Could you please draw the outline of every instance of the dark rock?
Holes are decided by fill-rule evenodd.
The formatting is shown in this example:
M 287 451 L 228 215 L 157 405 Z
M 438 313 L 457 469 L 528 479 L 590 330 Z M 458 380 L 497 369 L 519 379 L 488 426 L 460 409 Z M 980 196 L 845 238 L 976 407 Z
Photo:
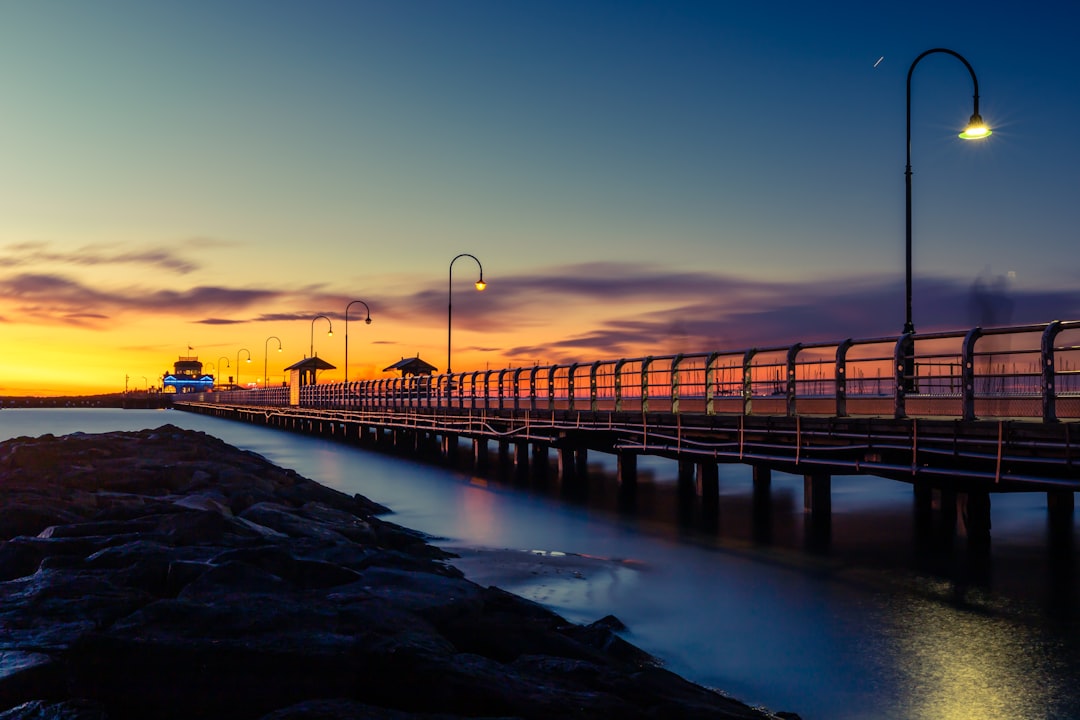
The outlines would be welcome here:
M 662 670 L 654 658 L 617 636 L 623 625 L 611 616 L 587 626 L 577 626 L 538 605 L 495 588 L 482 588 L 442 561 L 453 555 L 432 546 L 425 535 L 380 519 L 383 506 L 327 488 L 204 434 L 166 426 L 151 431 L 17 439 L 0 444 L 0 509 L 0 530 L 7 532 L 0 552 L 0 719 L 113 720 L 204 718 L 208 720 L 363 718 L 450 720 L 461 717 L 763 719 L 769 716 Z

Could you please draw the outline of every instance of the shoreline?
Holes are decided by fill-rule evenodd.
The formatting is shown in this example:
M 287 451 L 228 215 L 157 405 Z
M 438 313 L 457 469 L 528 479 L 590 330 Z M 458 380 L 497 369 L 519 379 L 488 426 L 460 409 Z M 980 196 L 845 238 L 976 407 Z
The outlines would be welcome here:
M 622 626 L 614 617 L 581 626 L 497 586 L 474 583 L 422 534 L 378 518 L 388 510 L 359 496 L 347 496 L 203 433 L 166 425 L 154 430 L 14 439 L 0 444 L 0 625 L 8 631 L 0 642 L 0 720 L 48 707 L 54 718 L 217 717 L 265 719 L 332 717 L 581 717 L 765 719 L 799 717 L 751 707 L 664 670 L 657 660 L 619 637 Z M 487 574 L 512 586 L 513 573 L 550 574 L 555 584 L 569 573 L 609 572 L 611 560 L 570 556 L 539 558 L 473 548 L 462 563 L 487 555 Z

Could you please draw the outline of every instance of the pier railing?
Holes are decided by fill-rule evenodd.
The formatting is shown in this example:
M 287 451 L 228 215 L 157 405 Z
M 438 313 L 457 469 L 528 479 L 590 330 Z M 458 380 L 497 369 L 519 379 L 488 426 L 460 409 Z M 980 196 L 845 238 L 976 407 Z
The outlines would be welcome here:
M 298 406 L 334 410 L 419 409 L 528 411 L 571 411 L 697 414 L 936 417 L 972 420 L 983 418 L 1031 418 L 1048 422 L 1080 418 L 1080 320 L 1002 327 L 745 349 L 655 356 L 308 385 L 299 388 L 298 398 L 286 387 L 193 394 L 188 400 L 268 407 Z

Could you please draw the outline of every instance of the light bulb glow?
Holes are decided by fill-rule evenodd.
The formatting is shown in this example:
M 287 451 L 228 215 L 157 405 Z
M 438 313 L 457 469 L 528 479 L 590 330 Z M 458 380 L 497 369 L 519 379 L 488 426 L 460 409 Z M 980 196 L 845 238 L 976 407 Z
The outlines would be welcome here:
M 968 140 L 975 139 L 982 139 L 990 136 L 993 133 L 983 120 L 979 114 L 973 114 L 966 129 L 959 134 L 959 138 Z
M 481 279 L 476 282 L 475 286 L 478 291 L 484 291 L 487 286 L 486 282 Z

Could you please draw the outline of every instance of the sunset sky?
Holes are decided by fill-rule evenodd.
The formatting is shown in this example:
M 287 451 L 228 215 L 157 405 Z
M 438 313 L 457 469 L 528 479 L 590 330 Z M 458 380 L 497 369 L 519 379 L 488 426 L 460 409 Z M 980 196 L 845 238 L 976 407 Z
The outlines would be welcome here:
M 382 367 L 417 353 L 442 371 L 446 366 L 448 265 L 461 252 L 479 257 L 489 289 L 475 292 L 476 266 L 465 257 L 453 266 L 453 369 L 459 371 L 895 334 L 904 322 L 905 79 L 911 62 L 924 50 L 944 46 L 965 55 L 978 75 L 982 112 L 994 135 L 981 143 L 958 140 L 972 109 L 970 76 L 959 61 L 942 53 L 920 61 L 913 78 L 914 319 L 917 330 L 956 329 L 982 323 L 1080 319 L 1080 136 L 1069 127 L 1080 114 L 1080 65 L 1075 52 L 1080 6 L 1070 0 L 967 11 L 935 2 L 726 2 L 542 0 L 254 1 L 40 0 L 0 6 L 0 395 L 90 394 L 156 385 L 180 355 L 193 354 L 233 376 L 239 356 L 241 383 L 260 379 L 267 346 L 271 382 L 311 348 L 337 367 L 319 382 L 343 378 L 346 303 L 359 298 L 371 307 L 371 326 L 357 303 L 349 313 L 349 375 L 380 378 Z

